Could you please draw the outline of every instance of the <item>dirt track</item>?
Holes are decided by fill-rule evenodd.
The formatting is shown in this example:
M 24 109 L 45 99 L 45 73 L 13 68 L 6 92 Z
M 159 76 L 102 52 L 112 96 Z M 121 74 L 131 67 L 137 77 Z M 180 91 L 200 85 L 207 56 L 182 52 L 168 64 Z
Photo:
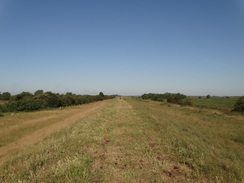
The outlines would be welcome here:
M 86 105 L 72 109 L 67 108 L 69 109 L 60 110 L 59 112 L 55 111 L 55 115 L 52 115 L 49 117 L 42 118 L 35 121 L 31 120 L 30 120 L 24 123 L 29 125 L 31 121 L 32 124 L 37 123 L 47 123 L 44 127 L 38 129 L 31 133 L 26 135 L 19 139 L 2 147 L 0 147 L 0 165 L 12 158 L 23 153 L 25 149 L 29 148 L 34 144 L 40 141 L 45 137 L 53 133 L 74 123 L 79 119 L 96 110 L 106 105 L 109 101 L 100 101 L 102 102 L 98 102 Z M 46 122 L 51 120 L 56 122 L 48 123 Z

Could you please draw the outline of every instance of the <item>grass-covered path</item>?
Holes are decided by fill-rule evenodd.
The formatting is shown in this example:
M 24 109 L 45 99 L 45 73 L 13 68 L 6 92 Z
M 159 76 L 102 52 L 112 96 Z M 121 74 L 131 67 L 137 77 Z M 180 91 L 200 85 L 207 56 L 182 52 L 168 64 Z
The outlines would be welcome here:
M 107 104 L 109 101 L 104 101 L 82 106 L 71 107 L 64 110 L 59 110 L 41 111 L 30 113 L 23 113 L 15 115 L 13 114 L 9 115 L 1 120 L 0 123 L 1 128 L 0 130 L 1 134 L 0 141 L 0 165 L 9 159 L 18 155 L 25 151 L 26 149 L 31 148 L 32 145 L 40 141 L 47 136 L 61 129 L 68 127 L 79 119 L 85 116 L 91 112 Z
M 31 147 L 25 154 L 5 163 L 0 170 L 0 182 L 97 182 L 239 182 L 243 181 L 243 165 L 244 157 L 243 152 L 243 117 L 227 116 L 206 110 L 203 111 L 196 108 L 179 107 L 174 105 L 170 106 L 156 102 L 127 98 L 121 99 L 117 98 L 110 101 L 105 105 L 91 112 L 69 126 L 47 137 L 42 141 Z

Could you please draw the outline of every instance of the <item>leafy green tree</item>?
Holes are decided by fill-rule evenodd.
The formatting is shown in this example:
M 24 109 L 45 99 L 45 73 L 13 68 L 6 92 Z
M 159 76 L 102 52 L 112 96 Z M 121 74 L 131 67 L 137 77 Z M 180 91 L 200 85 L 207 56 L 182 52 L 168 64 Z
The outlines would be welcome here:
M 71 92 L 66 92 L 65 96 L 66 95 L 71 95 L 69 96 L 76 95 Z
M 15 100 L 17 101 L 22 100 L 28 98 L 32 98 L 33 96 L 34 95 L 29 92 L 23 92 L 15 96 Z
M 212 98 L 211 97 L 209 94 L 205 97 L 208 99 Z
M 75 101 L 72 95 L 68 94 L 67 96 L 67 94 L 61 97 L 61 102 L 62 106 L 68 106 L 75 105 Z
M 9 109 L 8 109 L 7 105 L 3 104 L 1 104 L 0 107 L 0 113 L 3 112 L 8 112 Z
M 25 98 L 25 99 L 17 101 L 11 102 L 8 106 L 9 110 L 12 111 L 31 111 L 40 110 L 42 107 L 41 102 L 36 100 L 32 98 Z
M 44 108 L 56 108 L 61 106 L 61 101 L 59 96 L 58 95 L 51 92 L 46 92 L 45 95 L 44 103 L 42 104 L 44 104 Z
M 43 94 L 45 92 L 42 90 L 38 90 L 34 92 L 34 94 L 35 96 Z
M 101 93 L 100 91 L 99 96 L 104 97 L 104 95 L 102 91 Z
M 11 96 L 12 95 L 8 92 L 3 92 L 1 95 L 1 100 L 9 100 Z

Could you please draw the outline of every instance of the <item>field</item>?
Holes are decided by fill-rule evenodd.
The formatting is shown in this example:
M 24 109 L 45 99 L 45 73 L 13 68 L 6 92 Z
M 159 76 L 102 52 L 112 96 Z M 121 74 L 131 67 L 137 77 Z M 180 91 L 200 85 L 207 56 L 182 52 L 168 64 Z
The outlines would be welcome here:
M 244 116 L 237 113 L 230 115 L 220 110 L 207 108 L 181 106 L 136 98 L 127 97 L 122 99 L 118 98 L 65 109 L 6 115 L 0 119 L 0 182 L 136 182 L 235 182 L 244 182 Z
M 227 111 L 231 111 L 233 109 L 236 102 L 239 98 L 240 97 L 212 97 L 208 99 L 204 97 L 200 98 L 196 97 L 191 97 L 191 99 L 193 103 L 194 106 L 203 107 L 218 109 Z

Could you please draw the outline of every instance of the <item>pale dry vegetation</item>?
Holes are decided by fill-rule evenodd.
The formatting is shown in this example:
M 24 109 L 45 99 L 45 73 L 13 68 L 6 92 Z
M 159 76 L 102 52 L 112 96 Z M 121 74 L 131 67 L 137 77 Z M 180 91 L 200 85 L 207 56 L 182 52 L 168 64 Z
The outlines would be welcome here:
M 185 107 L 180 107 L 174 104 L 169 106 L 167 104 L 130 98 L 120 99 L 118 98 L 107 102 L 107 104 L 96 110 L 84 116 L 70 126 L 55 133 L 34 145 L 24 153 L 1 166 L 0 182 L 36 182 L 240 182 L 244 181 L 244 170 L 243 165 L 244 157 L 243 153 L 244 148 L 243 129 L 244 118 L 240 115 L 236 116 L 229 116 L 220 112 L 211 112 L 211 110 Z

